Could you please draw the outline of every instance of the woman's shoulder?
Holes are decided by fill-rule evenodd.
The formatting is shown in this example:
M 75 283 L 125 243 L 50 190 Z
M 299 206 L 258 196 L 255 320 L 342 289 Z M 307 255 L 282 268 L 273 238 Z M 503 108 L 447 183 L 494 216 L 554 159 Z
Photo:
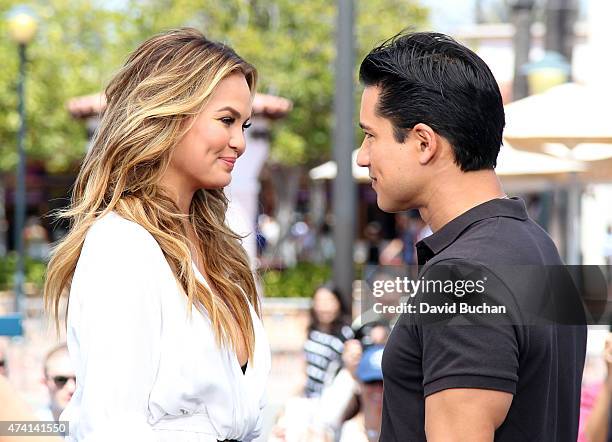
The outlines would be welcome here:
M 87 232 L 83 247 L 84 251 L 93 249 L 96 250 L 96 255 L 100 256 L 109 253 L 116 256 L 119 260 L 122 256 L 129 256 L 133 257 L 136 255 L 149 256 L 153 253 L 161 252 L 158 243 L 150 233 L 138 223 L 124 218 L 113 211 L 97 218 Z

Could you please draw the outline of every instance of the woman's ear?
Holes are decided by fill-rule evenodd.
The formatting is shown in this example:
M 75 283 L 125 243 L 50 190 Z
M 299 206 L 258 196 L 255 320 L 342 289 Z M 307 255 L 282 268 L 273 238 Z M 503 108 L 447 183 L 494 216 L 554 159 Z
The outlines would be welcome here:
M 412 128 L 411 132 L 414 138 L 413 139 L 416 145 L 419 163 L 422 165 L 428 164 L 435 156 L 439 148 L 436 134 L 431 127 L 423 123 L 418 123 Z

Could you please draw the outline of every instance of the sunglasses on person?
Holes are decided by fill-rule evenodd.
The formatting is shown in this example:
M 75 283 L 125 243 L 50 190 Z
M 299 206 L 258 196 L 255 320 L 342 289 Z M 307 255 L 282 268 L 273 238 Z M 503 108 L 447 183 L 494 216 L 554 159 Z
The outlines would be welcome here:
M 55 376 L 51 378 L 55 384 L 56 388 L 60 389 L 64 388 L 68 381 L 69 380 L 73 380 L 76 384 L 76 377 L 74 376 Z

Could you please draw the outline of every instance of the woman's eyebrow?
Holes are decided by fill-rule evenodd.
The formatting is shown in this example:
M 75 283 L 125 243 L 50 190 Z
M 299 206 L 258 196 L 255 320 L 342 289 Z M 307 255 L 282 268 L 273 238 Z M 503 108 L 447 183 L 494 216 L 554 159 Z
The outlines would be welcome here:
M 242 116 L 241 115 L 237 110 L 230 106 L 225 106 L 225 107 L 218 109 L 217 112 L 229 111 L 235 118 L 240 119 L 241 119 Z
M 225 107 L 218 109 L 217 112 L 229 111 L 236 119 L 240 120 L 243 116 L 237 110 L 230 106 L 225 106 Z M 251 120 L 253 116 L 253 113 L 249 114 L 250 115 L 245 116 L 245 121 Z

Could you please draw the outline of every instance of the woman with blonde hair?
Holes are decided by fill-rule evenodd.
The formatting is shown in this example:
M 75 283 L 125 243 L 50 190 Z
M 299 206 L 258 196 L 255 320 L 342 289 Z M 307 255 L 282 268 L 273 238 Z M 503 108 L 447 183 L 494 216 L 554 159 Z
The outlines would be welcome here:
M 61 419 L 70 421 L 71 441 L 251 441 L 260 432 L 266 380 L 270 369 L 270 349 L 260 320 L 261 309 L 249 263 L 239 238 L 225 223 L 227 201 L 222 189 L 229 184 L 235 161 L 245 150 L 244 130 L 248 127 L 257 77 L 256 70 L 226 45 L 210 41 L 195 29 L 179 29 L 163 33 L 144 42 L 133 53 L 105 90 L 107 105 L 99 127 L 74 186 L 71 206 L 59 215 L 70 219 L 71 231 L 54 250 L 45 282 L 45 300 L 57 323 L 62 295 L 69 290 L 67 313 L 67 340 L 77 379 L 77 389 Z

